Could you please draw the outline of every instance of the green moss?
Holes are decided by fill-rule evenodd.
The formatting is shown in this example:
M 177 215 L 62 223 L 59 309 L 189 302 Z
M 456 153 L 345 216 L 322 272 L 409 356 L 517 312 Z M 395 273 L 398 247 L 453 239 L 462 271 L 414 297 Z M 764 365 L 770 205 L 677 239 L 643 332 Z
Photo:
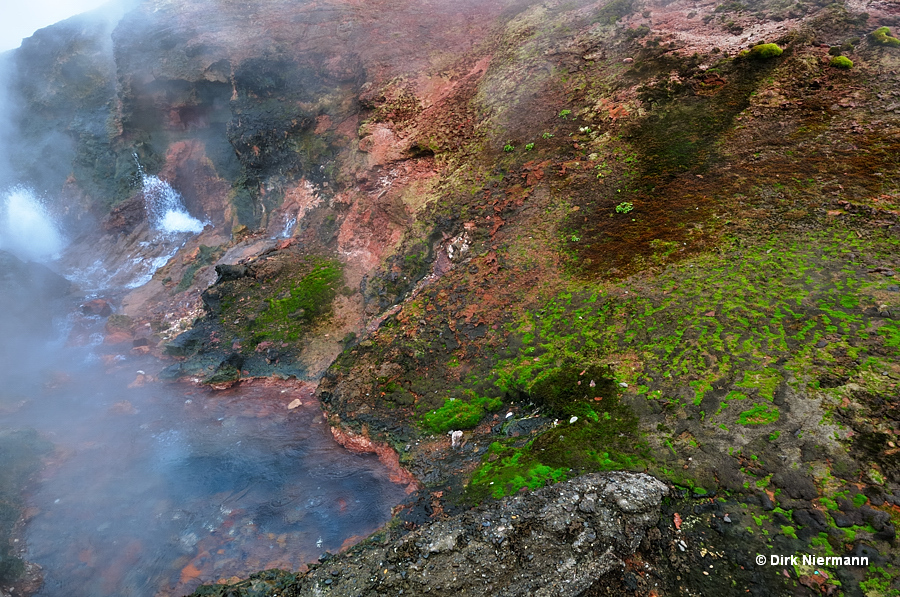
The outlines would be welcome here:
M 761 371 L 745 371 L 743 380 L 735 385 L 740 388 L 753 389 L 757 389 L 760 397 L 770 401 L 774 401 L 774 394 L 781 380 L 781 376 L 775 370 L 765 370 Z
M 314 269 L 289 285 L 281 298 L 268 299 L 268 308 L 257 316 L 253 324 L 254 339 L 257 343 L 264 340 L 293 341 L 299 339 L 303 332 L 302 323 L 309 323 L 330 311 L 332 302 L 336 294 L 335 285 L 342 279 L 342 266 L 340 262 L 327 260 L 314 260 L 310 262 Z
M 880 567 L 874 565 L 870 565 L 867 571 L 866 580 L 862 581 L 859 586 L 867 597 L 896 597 L 900 594 L 900 590 L 891 587 L 897 575 L 893 574 Z
M 853 62 L 845 56 L 833 56 L 830 61 L 830 66 L 838 68 L 848 70 L 853 67 Z
M 863 493 L 859 493 L 854 496 L 853 501 L 854 507 L 858 508 L 865 504 L 869 500 Z
M 593 471 L 631 469 L 644 469 L 650 457 L 647 445 L 639 438 L 637 417 L 615 394 L 595 403 L 589 413 L 579 408 L 586 415 L 570 425 L 567 420 L 540 435 L 524 447 L 519 448 L 498 443 L 494 444 L 472 476 L 468 489 L 471 498 L 479 500 L 491 495 L 498 497 L 512 493 L 523 487 L 535 488 L 549 482 L 554 482 Z
M 900 39 L 890 36 L 890 31 L 888 27 L 884 26 L 877 29 L 870 34 L 871 38 L 876 44 L 894 47 L 900 47 Z
M 550 414 L 561 418 L 574 416 L 587 417 L 595 410 L 594 406 L 605 400 L 610 400 L 616 397 L 615 381 L 609 368 L 594 365 L 583 367 L 569 364 L 544 374 L 531 386 L 530 395 L 534 403 Z
M 480 421 L 484 413 L 479 406 L 455 399 L 450 399 L 440 408 L 430 412 L 423 417 L 423 425 L 435 433 L 442 433 L 452 429 L 467 429 L 475 427 Z
M 797 539 L 796 531 L 794 527 L 782 525 L 781 530 L 782 534 L 789 537 L 793 539 Z
M 537 461 L 529 451 L 506 448 L 498 442 L 493 442 L 485 456 L 486 461 L 473 475 L 469 490 L 481 494 L 489 494 L 498 498 L 517 491 L 524 487 L 535 489 L 549 483 L 553 483 L 566 479 L 569 471 L 569 467 L 552 468 Z
M 773 43 L 769 43 L 765 44 L 760 44 L 753 47 L 744 55 L 754 59 L 767 59 L 779 56 L 783 53 L 783 50 L 777 45 Z
M 780 414 L 778 408 L 774 406 L 765 404 L 758 404 L 746 411 L 741 412 L 738 420 L 741 425 L 756 425 L 771 424 L 778 420 Z
M 831 545 L 828 540 L 828 533 L 824 532 L 820 532 L 817 537 L 810 538 L 809 546 L 820 549 L 823 552 L 822 555 L 829 557 L 836 555 Z
M 493 412 L 502 406 L 502 400 L 488 398 L 470 394 L 469 400 L 453 399 L 448 399 L 441 408 L 431 411 L 422 417 L 422 426 L 434 433 L 444 433 L 451 430 L 471 429 L 479 424 L 486 411 Z
M 599 23 L 613 25 L 621 18 L 633 12 L 634 8 L 634 0 L 614 0 L 609 2 L 595 13 L 594 20 Z

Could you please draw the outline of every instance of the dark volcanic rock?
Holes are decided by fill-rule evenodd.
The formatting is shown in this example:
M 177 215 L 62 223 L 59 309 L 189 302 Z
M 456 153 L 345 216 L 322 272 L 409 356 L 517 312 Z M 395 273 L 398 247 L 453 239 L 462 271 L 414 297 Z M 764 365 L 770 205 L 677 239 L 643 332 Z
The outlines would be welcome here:
M 662 498 L 669 493 L 667 486 L 646 474 L 610 473 L 587 475 L 530 493 L 509 497 L 419 529 L 388 545 L 364 545 L 332 558 L 296 580 L 284 594 L 305 595 L 327 590 L 332 595 L 417 595 L 440 589 L 449 595 L 560 596 L 582 595 L 610 572 L 620 570 L 625 559 L 635 552 L 649 529 L 658 523 Z
M 791 470 L 785 470 L 774 475 L 771 482 L 777 487 L 782 488 L 787 495 L 793 499 L 798 499 L 809 500 L 817 497 L 818 493 L 815 485 L 810 478 L 797 471 Z

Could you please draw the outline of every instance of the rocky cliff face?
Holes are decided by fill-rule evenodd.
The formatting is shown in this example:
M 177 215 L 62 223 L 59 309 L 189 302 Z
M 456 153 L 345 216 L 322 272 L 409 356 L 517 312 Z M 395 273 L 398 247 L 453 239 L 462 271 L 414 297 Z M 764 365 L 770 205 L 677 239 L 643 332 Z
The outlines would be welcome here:
M 747 587 L 757 592 L 877 594 L 894 590 L 900 475 L 894 411 L 900 368 L 896 247 L 900 204 L 900 97 L 897 5 L 883 0 L 705 2 L 638 0 L 555 2 L 265 2 L 189 2 L 152 0 L 129 7 L 120 20 L 76 19 L 40 32 L 14 54 L 13 95 L 28 107 L 18 117 L 16 176 L 60 198 L 56 210 L 73 222 L 103 218 L 102 234 L 88 228 L 69 250 L 72 263 L 101 255 L 112 266 L 150 237 L 136 181 L 139 163 L 180 190 L 189 211 L 214 225 L 188 241 L 146 284 L 122 297 L 118 332 L 139 337 L 174 361 L 165 374 L 224 386 L 256 374 L 322 378 L 319 393 L 333 424 L 361 445 L 391 446 L 423 485 L 417 505 L 397 519 L 407 531 L 468 505 L 605 469 L 650 471 L 693 500 L 659 527 L 664 535 L 694 524 L 740 551 L 666 542 L 669 591 L 684 583 L 699 594 Z M 754 567 L 746 553 L 873 553 L 874 568 Z M 734 587 L 679 560 L 688 548 L 696 561 L 725 558 Z M 616 556 L 627 563 L 621 579 L 642 576 L 641 560 Z M 450 430 L 466 430 L 461 450 L 450 449 Z M 652 584 L 633 582 L 626 590 L 661 595 Z

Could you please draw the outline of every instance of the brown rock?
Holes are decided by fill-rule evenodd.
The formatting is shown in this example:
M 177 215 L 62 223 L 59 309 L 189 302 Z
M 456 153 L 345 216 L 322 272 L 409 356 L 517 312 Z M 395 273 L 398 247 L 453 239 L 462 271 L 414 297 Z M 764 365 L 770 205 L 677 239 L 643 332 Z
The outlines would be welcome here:
M 123 331 L 116 331 L 111 333 L 108 333 L 104 339 L 104 344 L 117 344 L 132 341 L 132 336 L 130 333 Z
M 82 312 L 86 315 L 97 315 L 101 317 L 107 317 L 111 315 L 113 311 L 109 302 L 104 299 L 95 299 L 81 305 Z
M 133 230 L 146 219 L 146 211 L 143 196 L 138 194 L 125 201 L 113 209 L 105 219 L 102 224 L 103 228 L 106 232 L 119 233 L 128 233 Z

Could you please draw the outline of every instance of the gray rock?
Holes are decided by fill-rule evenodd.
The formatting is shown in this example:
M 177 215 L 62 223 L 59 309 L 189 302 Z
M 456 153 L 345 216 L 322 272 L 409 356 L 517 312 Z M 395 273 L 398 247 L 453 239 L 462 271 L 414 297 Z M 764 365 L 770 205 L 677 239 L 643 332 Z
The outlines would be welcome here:
M 574 596 L 583 594 L 603 576 L 623 565 L 623 560 L 637 549 L 649 528 L 658 523 L 662 497 L 669 494 L 667 486 L 647 474 L 615 473 L 587 475 L 526 494 L 517 494 L 424 527 L 386 545 L 365 544 L 328 560 L 328 565 L 312 569 L 296 583 L 298 594 L 313 594 L 330 580 L 329 595 L 417 595 L 429 591 L 451 595 L 542 596 Z M 337 579 L 328 572 L 339 566 L 343 572 Z

